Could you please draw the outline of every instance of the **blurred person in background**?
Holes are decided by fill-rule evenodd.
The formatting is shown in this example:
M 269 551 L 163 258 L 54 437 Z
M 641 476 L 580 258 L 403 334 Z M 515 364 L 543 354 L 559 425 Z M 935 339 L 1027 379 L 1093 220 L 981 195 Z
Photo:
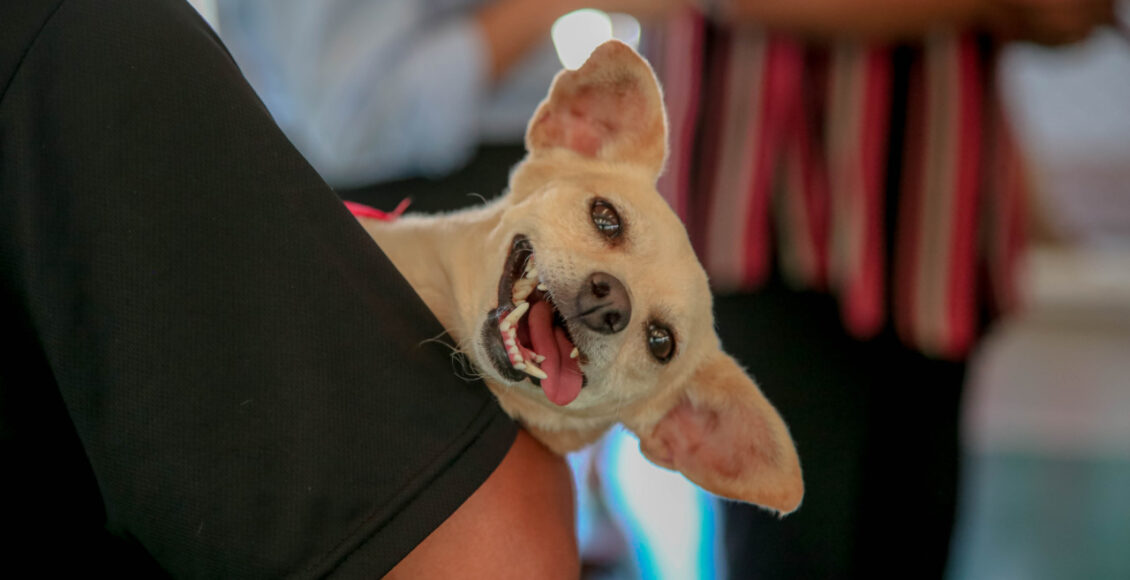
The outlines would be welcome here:
M 562 15 L 584 7 L 634 14 L 643 19 L 659 19 L 681 3 L 676 0 L 548 0 L 328 0 L 310 3 L 298 0 L 217 0 L 218 29 L 242 69 L 290 138 L 333 187 L 352 188 L 408 177 L 442 177 L 464 166 L 481 143 L 521 144 L 526 125 L 560 66 L 550 41 L 550 26 Z
M 727 504 L 724 512 L 729 572 L 733 578 L 863 578 L 894 569 L 914 578 L 940 578 L 945 573 L 957 499 L 960 406 L 967 359 L 989 322 L 1015 306 L 1015 279 L 1024 252 L 1027 175 L 997 95 L 994 61 L 1001 41 L 1025 40 L 1054 45 L 1078 41 L 1114 17 L 1110 0 L 903 1 L 899 0 L 723 0 L 671 21 L 650 37 L 647 51 L 665 87 L 673 149 L 660 189 L 685 222 L 719 297 L 715 305 L 721 340 L 750 370 L 788 423 L 802 460 L 806 484 L 805 504 L 783 521 L 749 506 Z

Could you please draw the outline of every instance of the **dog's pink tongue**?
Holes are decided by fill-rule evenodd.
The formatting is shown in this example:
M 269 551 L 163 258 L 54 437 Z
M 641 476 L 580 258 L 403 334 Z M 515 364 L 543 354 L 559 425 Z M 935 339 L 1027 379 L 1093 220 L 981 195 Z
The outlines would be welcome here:
M 579 394 L 582 387 L 583 378 L 577 361 L 569 356 L 574 347 L 562 329 L 552 325 L 553 313 L 552 308 L 547 302 L 535 302 L 531 307 L 528 317 L 530 337 L 534 351 L 546 357 L 539 365 L 548 377 L 540 381 L 541 387 L 549 400 L 555 404 L 563 406 L 573 401 Z

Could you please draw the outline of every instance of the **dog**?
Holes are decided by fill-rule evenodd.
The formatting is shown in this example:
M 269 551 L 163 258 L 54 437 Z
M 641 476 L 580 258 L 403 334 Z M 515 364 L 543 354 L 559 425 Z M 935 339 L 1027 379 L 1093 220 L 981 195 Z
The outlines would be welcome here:
M 507 193 L 491 203 L 446 215 L 428 216 L 408 215 L 391 222 L 357 217 L 457 343 L 505 410 L 551 450 L 563 454 L 591 444 L 617 422 L 639 436 L 641 452 L 654 464 L 678 471 L 704 489 L 724 497 L 752 503 L 782 515 L 795 511 L 804 497 L 799 456 L 783 420 L 736 361 L 724 353 L 714 329 L 710 286 L 680 221 L 655 188 L 667 156 L 667 120 L 658 83 L 648 63 L 626 44 L 611 40 L 598 47 L 580 69 L 560 71 L 526 129 L 527 156 L 512 170 Z

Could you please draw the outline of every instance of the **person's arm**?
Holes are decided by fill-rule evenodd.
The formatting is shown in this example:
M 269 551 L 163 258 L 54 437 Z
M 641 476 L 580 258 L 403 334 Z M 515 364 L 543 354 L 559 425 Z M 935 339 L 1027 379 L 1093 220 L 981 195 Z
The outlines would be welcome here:
M 388 579 L 445 578 L 500 578 L 575 579 L 580 576 L 580 561 L 575 530 L 574 490 L 571 472 L 563 459 L 546 448 L 525 431 L 521 431 L 502 463 L 481 487 L 450 517 L 420 544 L 388 574 Z
M 489 77 L 493 82 L 503 78 L 518 61 L 536 46 L 544 45 L 549 38 L 550 28 L 557 18 L 582 6 L 577 0 L 547 0 L 543 1 L 517 0 L 494 0 L 483 5 L 474 15 L 474 21 L 486 49 Z
M 722 19 L 734 23 L 757 24 L 817 38 L 843 38 L 882 41 L 917 38 L 939 28 L 964 27 L 982 28 L 1009 39 L 1018 39 L 1055 44 L 1081 39 L 1096 26 L 1110 21 L 1113 14 L 1113 0 L 706 0 L 705 5 Z
M 878 40 L 920 36 L 933 27 L 948 25 L 964 25 L 987 18 L 988 3 L 981 0 L 721 0 L 715 3 L 715 12 L 722 20 L 738 23 L 754 23 L 803 35 L 823 38 L 842 37 L 864 38 Z

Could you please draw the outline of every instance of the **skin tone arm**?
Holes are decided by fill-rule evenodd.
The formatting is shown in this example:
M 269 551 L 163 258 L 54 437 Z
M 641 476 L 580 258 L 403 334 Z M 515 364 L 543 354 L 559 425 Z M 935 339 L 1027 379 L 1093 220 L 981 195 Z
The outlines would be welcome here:
M 1085 38 L 1094 28 L 1114 21 L 1115 0 L 531 0 L 497 0 L 486 5 L 475 15 L 490 53 L 491 79 L 498 80 L 533 47 L 545 39 L 553 22 L 568 12 L 586 7 L 631 14 L 642 20 L 661 18 L 691 2 L 697 2 L 727 21 L 756 23 L 814 38 L 849 38 L 874 41 L 894 41 L 919 37 L 938 27 L 978 27 L 988 30 L 1004 40 L 1022 40 L 1054 45 L 1074 42 Z
M 739 22 L 754 22 L 808 36 L 823 38 L 854 38 L 874 40 L 889 40 L 919 36 L 936 26 L 957 25 L 981 21 L 989 17 L 990 3 L 976 0 L 733 0 L 718 3 L 718 12 L 724 20 Z
M 502 578 L 575 579 L 580 576 L 580 562 L 575 533 L 573 480 L 566 461 L 543 446 L 522 429 L 510 450 L 499 466 L 475 493 L 439 527 L 435 530 L 387 575 L 387 579 L 444 578 Z
M 757 23 L 815 38 L 850 38 L 875 41 L 901 40 L 919 37 L 938 27 L 982 27 L 1005 40 L 1024 40 L 1047 44 L 1062 44 L 1083 39 L 1097 26 L 1112 22 L 1114 15 L 1114 0 L 768 0 L 722 0 L 712 4 L 721 18 L 734 22 Z

